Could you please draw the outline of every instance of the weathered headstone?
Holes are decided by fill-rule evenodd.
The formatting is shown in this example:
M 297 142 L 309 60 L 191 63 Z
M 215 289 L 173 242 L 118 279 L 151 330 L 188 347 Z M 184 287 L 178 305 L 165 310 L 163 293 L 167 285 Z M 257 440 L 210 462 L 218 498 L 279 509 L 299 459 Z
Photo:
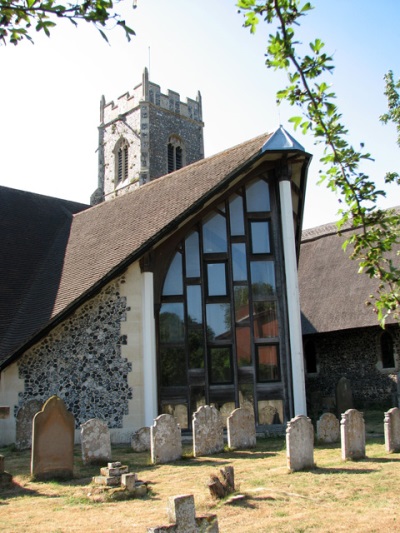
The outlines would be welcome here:
M 172 415 L 164 414 L 159 416 L 155 419 L 154 424 L 150 429 L 151 433 L 151 460 L 153 464 L 166 463 L 175 461 L 181 458 L 182 452 L 181 431 L 175 419 Z
M 350 409 L 353 409 L 354 407 L 352 392 L 350 380 L 345 377 L 341 377 L 339 381 L 336 388 L 336 403 L 337 413 L 340 418 L 341 414 Z
M 254 413 L 248 409 L 244 408 L 239 408 L 234 410 L 227 420 L 228 447 L 232 449 L 239 449 L 254 448 L 256 445 L 256 434 Z
M 139 453 L 151 450 L 150 449 L 150 427 L 143 427 L 136 431 L 133 435 L 131 439 L 131 446 L 134 451 Z
M 5 471 L 5 459 L 3 455 L 0 455 L 0 487 L 5 487 L 10 484 L 11 484 L 12 480 L 12 475 L 9 473 Z
M 32 445 L 32 424 L 34 416 L 42 409 L 43 402 L 36 400 L 29 400 L 18 410 L 16 417 L 16 448 L 19 450 L 30 449 Z
M 400 408 L 394 407 L 385 413 L 384 418 L 384 426 L 385 444 L 385 448 L 388 453 L 399 452 L 400 450 Z
M 8 419 L 10 415 L 10 407 L 8 406 L 0 406 L 0 419 Z
M 173 525 L 148 528 L 148 533 L 219 533 L 218 522 L 216 515 L 208 515 L 201 517 L 196 517 L 194 499 L 193 495 L 181 495 L 169 498 L 167 511 L 170 522 L 174 522 Z
M 107 424 L 102 420 L 95 418 L 89 420 L 81 425 L 81 439 L 82 459 L 84 464 L 97 463 L 101 462 L 102 463 L 111 461 L 112 452 L 111 451 L 111 442 L 110 433 Z
M 67 410 L 63 401 L 58 396 L 52 396 L 45 403 L 41 411 L 36 414 L 33 420 L 32 455 L 31 458 L 31 475 L 39 479 L 64 478 L 70 478 L 73 474 L 74 427 L 75 423 L 73 415 Z
M 323 443 L 334 443 L 339 441 L 340 435 L 340 423 L 336 416 L 332 413 L 323 413 L 317 423 L 317 438 L 318 442 Z
M 217 453 L 222 451 L 224 447 L 223 428 L 222 418 L 219 412 L 215 407 L 206 405 L 199 408 L 193 415 L 192 428 L 193 426 L 193 448 L 195 457 Z
M 299 415 L 292 419 L 288 423 L 286 433 L 287 465 L 289 470 L 296 471 L 314 467 L 314 429 L 311 420 L 307 417 L 303 415 Z
M 365 425 L 363 415 L 364 414 L 355 409 L 350 409 L 342 414 L 341 425 L 341 452 L 342 460 L 355 459 L 360 459 L 365 457 Z

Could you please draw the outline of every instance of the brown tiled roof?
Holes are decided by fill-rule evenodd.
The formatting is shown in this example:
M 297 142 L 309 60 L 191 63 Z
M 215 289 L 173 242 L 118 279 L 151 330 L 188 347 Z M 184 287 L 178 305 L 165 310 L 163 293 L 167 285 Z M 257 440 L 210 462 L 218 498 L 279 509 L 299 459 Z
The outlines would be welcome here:
M 261 148 L 270 135 L 265 134 L 256 138 L 149 183 L 134 191 L 76 214 L 60 233 L 48 238 L 43 245 L 43 254 L 46 260 L 41 266 L 44 276 L 48 275 L 47 269 L 52 269 L 52 264 L 57 267 L 52 275 L 53 280 L 49 287 L 41 283 L 41 306 L 47 311 L 39 314 L 30 328 L 22 328 L 20 336 L 17 329 L 13 327 L 13 343 L 0 346 L 0 366 L 28 342 L 36 340 L 39 333 L 53 320 L 61 316 L 91 294 L 124 267 L 141 256 L 145 250 L 175 227 L 193 211 L 201 206 L 212 194 L 247 167 L 261 152 Z M 31 227 L 30 243 L 32 248 L 41 241 L 41 228 L 47 224 L 45 212 L 47 208 L 43 206 L 40 211 L 44 218 Z M 16 239 L 23 238 L 23 227 L 17 225 L 16 229 L 10 226 L 10 234 Z M 20 312 L 21 322 L 27 318 L 21 307 Z M 25 293 L 31 290 L 30 283 L 27 279 Z M 32 294 L 30 309 L 32 312 L 35 299 Z M 17 267 L 15 275 L 17 280 L 21 277 Z M 28 224 L 28 217 L 23 217 L 24 224 Z M 28 249 L 26 255 L 29 261 Z
M 332 223 L 303 231 L 302 238 L 299 265 L 299 284 L 303 334 L 309 334 L 327 332 L 378 325 L 377 316 L 371 307 L 364 305 L 370 294 L 375 293 L 378 285 L 378 280 L 369 278 L 367 274 L 358 272 L 358 262 L 350 259 L 351 247 L 345 253 L 342 248 L 342 244 L 349 236 L 349 232 L 355 231 L 347 228 L 340 237 L 337 232 L 336 224 Z

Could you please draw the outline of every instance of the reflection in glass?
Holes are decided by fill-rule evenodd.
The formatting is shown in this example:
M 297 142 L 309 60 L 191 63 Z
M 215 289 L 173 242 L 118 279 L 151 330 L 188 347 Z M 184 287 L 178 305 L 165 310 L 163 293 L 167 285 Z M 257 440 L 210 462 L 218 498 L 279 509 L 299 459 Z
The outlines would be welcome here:
M 186 277 L 190 278 L 195 277 L 200 277 L 200 266 L 199 243 L 199 236 L 197 232 L 193 232 L 185 239 L 185 249 Z
M 270 253 L 269 225 L 269 221 L 252 221 L 250 225 L 251 231 L 251 239 L 252 253 L 257 254 Z
M 247 279 L 246 251 L 246 247 L 245 243 L 232 243 L 232 258 L 233 280 L 236 281 L 246 281 Z
M 269 186 L 265 181 L 261 180 L 257 180 L 246 186 L 246 190 L 247 212 L 261 212 L 270 211 L 270 205 Z
M 262 400 L 258 402 L 258 416 L 260 425 L 281 424 L 283 423 L 283 404 L 282 400 Z
M 248 285 L 244 286 L 235 286 L 234 289 L 235 320 L 237 322 L 235 323 L 248 322 L 249 318 L 249 296 Z
M 182 265 L 182 257 L 181 253 L 177 252 L 174 257 L 169 268 L 164 284 L 163 291 L 163 296 L 170 295 L 183 295 Z
M 230 209 L 230 228 L 232 236 L 237 236 L 244 235 L 244 223 L 243 204 L 243 200 L 241 196 L 233 195 L 230 199 L 229 205 Z
M 254 333 L 255 338 L 263 338 L 278 337 L 278 324 L 276 306 L 276 302 L 272 301 L 255 301 L 253 305 L 253 311 Z
M 161 359 L 161 386 L 173 386 L 186 385 L 187 381 L 187 375 L 185 359 L 185 352 L 184 347 L 174 347 L 162 346 L 160 351 Z
M 250 366 L 252 361 L 251 354 L 250 329 L 250 327 L 236 327 L 236 344 L 238 367 L 246 366 Z
M 183 342 L 184 338 L 183 303 L 166 303 L 161 306 L 159 319 L 160 339 L 161 342 L 168 342 L 170 343 Z
M 218 348 L 210 348 L 210 380 L 212 384 L 219 383 L 230 383 L 233 381 L 233 377 L 231 363 L 231 353 L 230 348 L 226 347 L 222 347 Z
M 201 289 L 200 285 L 187 285 L 187 306 L 189 322 L 201 324 L 203 322 L 202 317 L 202 308 Z
M 257 359 L 258 367 L 258 381 L 262 382 L 271 381 L 279 381 L 278 351 L 276 345 L 270 345 L 268 346 L 257 346 L 258 361 Z
M 212 341 L 226 340 L 231 338 L 231 324 L 230 303 L 222 303 L 218 304 L 206 304 L 207 330 L 208 339 Z
M 253 301 L 261 301 L 266 299 L 271 296 L 275 295 L 275 284 L 274 261 L 255 261 L 250 264 L 251 273 L 252 293 Z
M 207 263 L 208 296 L 225 296 L 227 293 L 226 270 L 226 263 Z
M 204 335 L 202 323 L 201 287 L 198 285 L 188 285 L 187 290 L 188 327 L 189 362 L 189 368 L 204 368 Z
M 226 220 L 223 215 L 215 213 L 205 221 L 203 225 L 203 249 L 205 253 L 210 253 L 227 252 L 227 241 Z

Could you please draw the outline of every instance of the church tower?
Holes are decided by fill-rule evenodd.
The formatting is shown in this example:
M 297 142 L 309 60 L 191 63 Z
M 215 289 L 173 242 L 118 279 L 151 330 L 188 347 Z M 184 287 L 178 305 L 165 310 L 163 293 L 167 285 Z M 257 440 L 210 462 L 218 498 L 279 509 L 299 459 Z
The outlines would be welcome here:
M 169 90 L 167 94 L 161 93 L 160 86 L 149 81 L 148 71 L 145 67 L 142 79 L 142 83 L 135 87 L 132 93 L 125 93 L 115 102 L 106 103 L 103 95 L 100 105 L 99 145 L 98 150 L 98 187 L 91 197 L 91 205 L 114 198 L 159 177 L 199 160 L 204 157 L 202 106 L 200 91 L 195 100 L 187 98 L 186 103 L 180 101 L 180 96 L 177 92 Z

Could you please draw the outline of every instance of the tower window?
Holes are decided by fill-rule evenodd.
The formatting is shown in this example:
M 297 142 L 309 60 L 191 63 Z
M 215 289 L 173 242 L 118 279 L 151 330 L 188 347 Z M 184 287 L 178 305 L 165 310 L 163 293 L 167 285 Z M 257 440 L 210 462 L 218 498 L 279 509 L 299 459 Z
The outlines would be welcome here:
M 176 135 L 170 137 L 167 148 L 167 172 L 170 173 L 176 170 L 181 169 L 184 165 L 184 153 L 181 139 Z
M 127 141 L 125 139 L 121 139 L 117 145 L 116 154 L 116 178 L 115 182 L 117 184 L 127 179 L 128 175 L 129 150 L 129 146 Z

